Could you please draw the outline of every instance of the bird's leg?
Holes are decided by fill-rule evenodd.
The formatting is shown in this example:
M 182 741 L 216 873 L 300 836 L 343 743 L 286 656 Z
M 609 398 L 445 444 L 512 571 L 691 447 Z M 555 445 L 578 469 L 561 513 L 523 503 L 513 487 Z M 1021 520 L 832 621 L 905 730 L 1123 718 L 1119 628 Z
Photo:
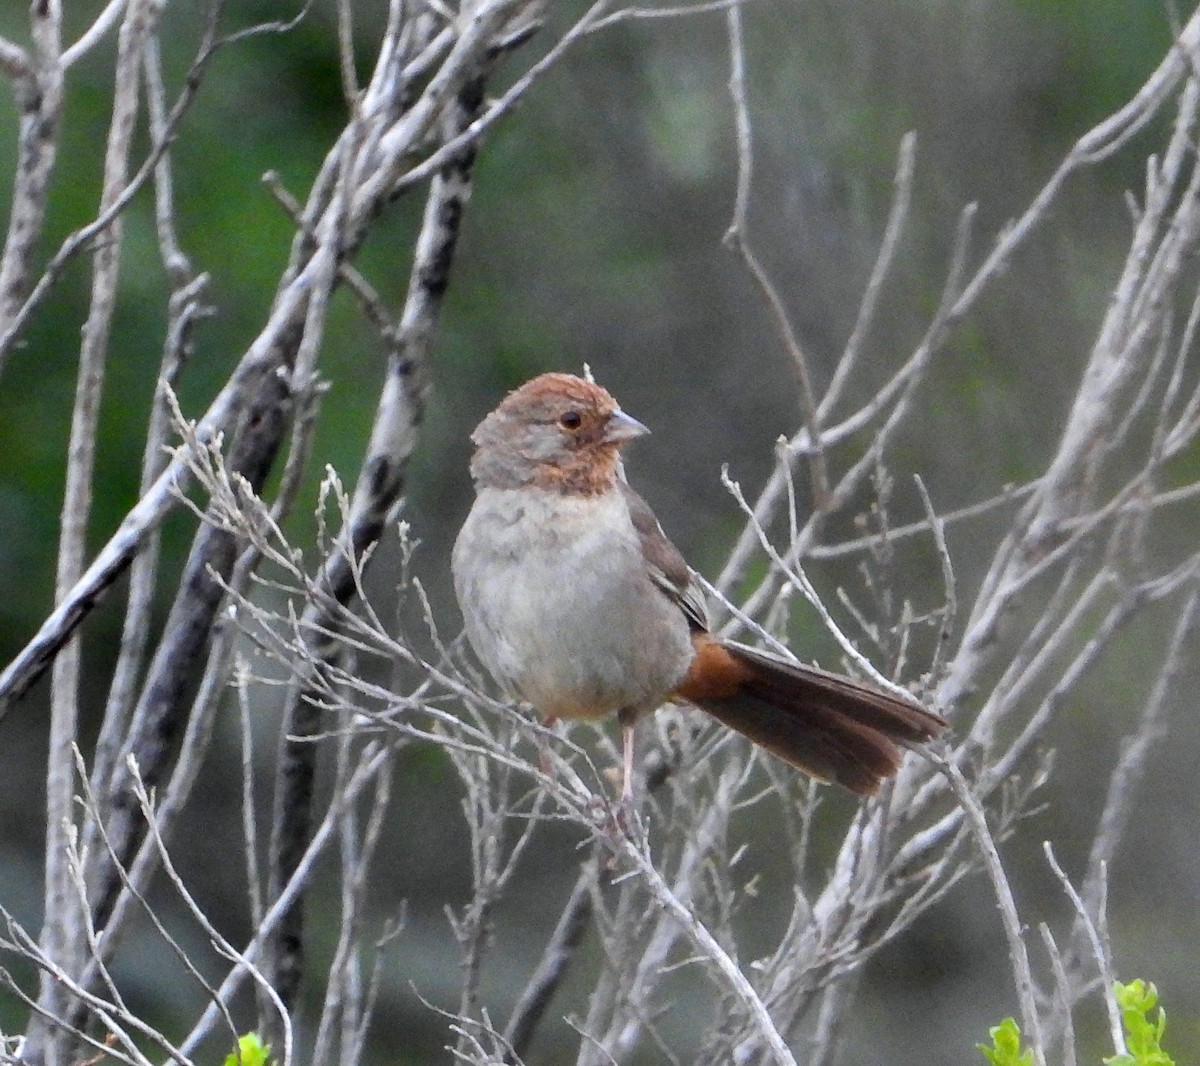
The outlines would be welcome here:
M 633 777 L 635 756 L 635 723 L 622 724 L 622 750 L 623 754 L 621 803 L 632 806 L 634 797 Z
M 635 741 L 636 711 L 631 708 L 623 708 L 617 713 L 622 731 L 622 785 L 617 812 L 618 821 L 624 826 L 629 825 L 629 816 L 635 812 L 634 793 L 634 773 L 636 753 Z
M 539 755 L 539 769 L 546 776 L 552 778 L 556 777 L 556 771 L 550 756 L 549 742 L 544 734 L 538 733 L 537 743 Z M 558 721 L 558 716 L 551 714 L 542 718 L 542 724 L 545 729 L 552 730 Z

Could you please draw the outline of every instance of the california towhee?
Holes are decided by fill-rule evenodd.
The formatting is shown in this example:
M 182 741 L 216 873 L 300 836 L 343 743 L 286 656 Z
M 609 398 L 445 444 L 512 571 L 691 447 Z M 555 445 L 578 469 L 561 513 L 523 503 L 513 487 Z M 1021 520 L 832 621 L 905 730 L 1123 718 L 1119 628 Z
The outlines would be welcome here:
M 513 392 L 475 428 L 471 471 L 478 497 L 455 543 L 452 561 L 455 586 L 471 646 L 498 683 L 548 717 L 596 719 L 616 712 L 624 730 L 624 801 L 630 801 L 634 722 L 671 699 L 690 702 L 794 766 L 860 794 L 871 794 L 900 766 L 901 745 L 928 741 L 945 729 L 945 721 L 913 701 L 852 680 L 710 635 L 704 599 L 682 556 L 666 537 L 649 506 L 624 481 L 617 455 L 622 445 L 649 432 L 600 387 L 568 374 L 543 374 Z

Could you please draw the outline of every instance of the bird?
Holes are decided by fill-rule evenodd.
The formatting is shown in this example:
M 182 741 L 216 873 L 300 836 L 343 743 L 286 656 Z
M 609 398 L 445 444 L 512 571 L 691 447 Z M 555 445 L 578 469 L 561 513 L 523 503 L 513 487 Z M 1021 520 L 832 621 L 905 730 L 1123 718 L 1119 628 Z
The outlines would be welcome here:
M 900 768 L 904 748 L 938 738 L 948 723 L 914 699 L 712 634 L 703 590 L 649 506 L 625 480 L 621 450 L 650 431 L 622 409 L 608 391 L 591 381 L 566 373 L 545 373 L 512 390 L 473 430 L 470 470 L 477 495 L 452 549 L 451 570 L 468 640 L 478 659 L 507 694 L 532 706 L 548 723 L 560 719 L 596 721 L 615 714 L 623 731 L 622 804 L 632 804 L 636 722 L 669 701 L 694 705 L 793 767 L 862 796 L 871 795 Z

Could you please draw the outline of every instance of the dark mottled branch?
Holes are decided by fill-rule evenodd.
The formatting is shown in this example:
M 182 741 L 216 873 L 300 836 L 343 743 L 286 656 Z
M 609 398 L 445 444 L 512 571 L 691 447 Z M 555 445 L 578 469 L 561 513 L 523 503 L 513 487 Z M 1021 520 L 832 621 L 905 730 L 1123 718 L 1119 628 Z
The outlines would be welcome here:
M 597 872 L 594 864 L 587 864 L 578 878 L 534 973 L 525 987 L 509 1019 L 504 1036 L 511 1049 L 504 1062 L 511 1064 L 517 1062 L 526 1052 L 555 994 L 567 973 L 571 962 L 591 922 L 593 907 L 593 883 Z
M 406 472 L 423 421 L 429 385 L 428 363 L 469 195 L 477 147 L 473 142 L 453 158 L 432 182 L 414 258 L 406 304 L 396 330 L 385 338 L 390 347 L 382 395 L 345 529 L 320 569 L 316 584 L 325 594 L 307 607 L 302 627 L 304 634 L 329 633 L 335 628 L 336 605 L 348 605 L 358 592 L 357 561 L 379 540 L 404 489 Z M 285 717 L 284 735 L 271 838 L 269 898 L 273 899 L 290 880 L 299 857 L 305 853 L 311 833 L 317 747 L 312 741 L 320 729 L 320 676 L 310 683 L 296 682 Z M 293 1007 L 303 969 L 303 896 L 298 896 L 279 924 L 269 946 L 267 970 L 283 1003 Z M 443 137 L 452 139 L 475 118 L 482 106 L 486 70 L 468 80 L 455 98 L 444 121 Z M 313 637 L 311 651 L 318 675 L 337 653 L 337 643 L 327 636 Z

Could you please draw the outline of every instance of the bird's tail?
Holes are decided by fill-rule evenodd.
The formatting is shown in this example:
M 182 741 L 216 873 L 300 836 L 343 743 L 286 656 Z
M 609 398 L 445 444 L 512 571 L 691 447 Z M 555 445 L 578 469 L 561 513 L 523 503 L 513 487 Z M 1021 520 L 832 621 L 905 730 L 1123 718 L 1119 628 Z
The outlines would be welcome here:
M 708 639 L 697 647 L 697 660 L 705 660 L 703 671 L 690 671 L 677 693 L 778 757 L 820 779 L 833 782 L 861 795 L 874 794 L 883 780 L 895 774 L 901 762 L 903 745 L 923 743 L 939 735 L 948 726 L 945 720 L 914 702 L 823 670 L 794 663 L 739 644 Z

